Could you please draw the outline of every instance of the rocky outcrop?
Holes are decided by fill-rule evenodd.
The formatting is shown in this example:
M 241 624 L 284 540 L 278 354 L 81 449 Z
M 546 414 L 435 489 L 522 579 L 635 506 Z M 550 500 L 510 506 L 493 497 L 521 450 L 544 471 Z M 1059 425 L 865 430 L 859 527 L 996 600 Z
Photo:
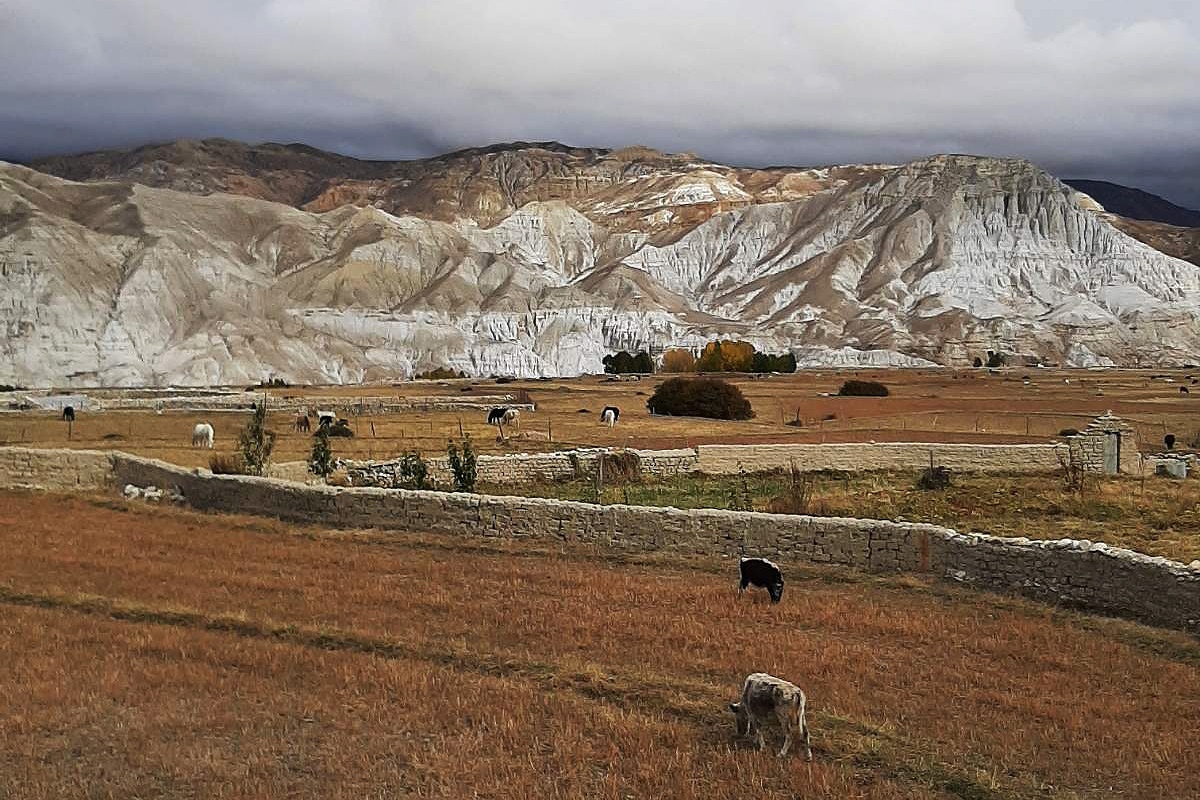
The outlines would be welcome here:
M 5 335 L 0 343 L 0 382 L 34 385 L 237 384 L 274 376 L 297 382 L 352 382 L 400 377 L 440 365 L 472 374 L 568 375 L 597 370 L 610 350 L 696 346 L 717 336 L 744 338 L 769 351 L 792 350 L 803 364 L 968 364 L 991 349 L 1030 363 L 1165 365 L 1200 362 L 1200 269 L 1123 234 L 1100 206 L 1026 161 L 942 155 L 899 166 L 745 170 L 639 148 L 608 152 L 546 144 L 479 148 L 419 162 L 362 162 L 301 147 L 205 141 L 45 162 L 42 166 L 89 182 L 75 183 L 22 167 L 0 165 L 0 301 Z

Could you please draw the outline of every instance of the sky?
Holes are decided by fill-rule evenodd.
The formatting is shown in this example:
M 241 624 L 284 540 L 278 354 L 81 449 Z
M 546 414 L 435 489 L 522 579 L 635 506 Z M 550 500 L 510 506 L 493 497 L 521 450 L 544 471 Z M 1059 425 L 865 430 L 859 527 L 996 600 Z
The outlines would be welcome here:
M 424 157 L 467 146 L 519 140 L 614 148 L 635 144 L 746 166 L 898 162 L 942 152 L 1025 157 L 1061 177 L 1105 179 L 1146 189 L 1186 206 L 1200 209 L 1200 2 L 1193 0 L 779 0 L 680 1 L 412 0 L 0 0 L 0 158 L 9 160 L 215 135 L 249 142 L 300 142 L 354 156 L 383 159 Z

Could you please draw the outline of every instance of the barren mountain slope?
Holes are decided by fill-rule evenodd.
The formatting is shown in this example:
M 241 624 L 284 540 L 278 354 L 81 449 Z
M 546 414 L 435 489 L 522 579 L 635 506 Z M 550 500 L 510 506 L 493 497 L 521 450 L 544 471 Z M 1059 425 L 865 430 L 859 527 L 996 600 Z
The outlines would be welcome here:
M 58 170 L 89 178 L 118 172 L 119 182 L 75 184 L 16 166 L 0 166 L 0 307 L 12 309 L 0 353 L 0 383 L 238 383 L 272 374 L 299 381 L 348 381 L 392 377 L 435 365 L 480 374 L 571 374 L 597 368 L 610 349 L 697 344 L 716 335 L 737 335 L 772 350 L 791 349 L 806 363 L 967 363 L 990 350 L 1063 364 L 1200 362 L 1200 268 L 1164 255 L 1119 231 L 1096 204 L 1027 162 L 943 155 L 899 166 L 743 170 L 637 148 L 611 152 L 547 145 L 480 148 L 422 162 L 362 163 L 304 148 L 182 142 L 122 159 L 106 154 L 56 162 Z M 208 192 L 251 187 L 286 203 Z M 129 183 L 129 179 L 188 189 L 188 193 Z M 333 201 L 358 203 L 315 214 Z

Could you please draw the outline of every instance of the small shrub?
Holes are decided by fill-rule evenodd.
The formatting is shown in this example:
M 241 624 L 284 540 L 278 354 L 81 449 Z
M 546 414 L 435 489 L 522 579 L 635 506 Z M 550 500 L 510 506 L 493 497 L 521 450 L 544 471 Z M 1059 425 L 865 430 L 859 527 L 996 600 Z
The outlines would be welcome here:
M 212 473 L 217 474 L 246 474 L 245 466 L 240 457 L 236 455 L 214 454 L 209 458 L 209 468 Z
M 888 397 L 890 393 L 887 387 L 881 383 L 875 381 L 859 380 L 846 380 L 838 391 L 838 396 Z
M 690 416 L 734 420 L 748 420 L 755 416 L 750 404 L 738 387 L 718 378 L 671 378 L 661 383 L 647 402 L 647 406 L 652 414 L 679 416 Z
M 428 466 L 418 452 L 406 452 L 401 458 L 398 471 L 398 475 L 400 486 L 397 488 L 410 488 L 419 490 L 427 488 Z
M 640 457 L 634 452 L 626 450 L 618 452 L 606 452 L 601 454 L 597 464 L 605 484 L 619 484 L 641 481 L 641 464 Z
M 320 477 L 327 482 L 334 469 L 334 458 L 329 439 L 329 428 L 325 426 L 320 426 L 314 435 L 313 444 L 308 461 L 309 472 Z
M 1080 431 L 1075 428 L 1064 428 L 1059 431 L 1058 435 L 1061 437 L 1069 437 L 1076 436 L 1080 435 Z
M 784 492 L 768 501 L 767 510 L 772 513 L 803 515 L 813 513 L 813 480 L 811 475 L 798 469 L 796 464 L 793 460 L 789 465 L 788 477 L 790 481 Z
M 248 474 L 261 476 L 265 473 L 270 461 L 276 434 L 265 427 L 266 419 L 266 406 L 265 401 L 254 405 L 254 410 L 250 420 L 239 433 L 238 445 L 242 461 Z
M 951 473 L 949 469 L 941 465 L 927 467 L 923 469 L 918 478 L 916 484 L 916 489 L 927 491 L 939 491 L 951 487 Z
M 727 509 L 731 511 L 753 511 L 752 497 L 747 476 L 743 468 L 739 467 L 738 479 L 731 483 L 727 504 Z
M 495 384 L 506 384 L 514 382 L 516 378 L 509 376 L 502 376 L 495 378 Z
M 462 492 L 473 492 L 477 481 L 477 458 L 470 441 L 470 436 L 465 436 L 460 447 L 448 439 L 447 448 L 447 454 L 450 468 L 452 472 L 455 489 Z
M 346 421 L 342 420 L 338 420 L 335 424 L 321 427 L 318 430 L 325 430 L 329 436 L 347 438 L 353 438 L 355 434 Z

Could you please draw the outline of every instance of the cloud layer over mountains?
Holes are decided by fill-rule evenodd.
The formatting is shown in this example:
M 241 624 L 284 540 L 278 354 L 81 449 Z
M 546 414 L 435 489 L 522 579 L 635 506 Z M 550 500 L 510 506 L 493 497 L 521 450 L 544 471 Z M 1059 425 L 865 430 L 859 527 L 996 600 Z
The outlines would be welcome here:
M 1185 205 L 1200 206 L 1200 186 L 1191 167 L 1200 161 L 1200 6 L 1186 0 L 1057 0 L 916 0 L 902 4 L 881 0 L 754 0 L 736 3 L 557 2 L 528 0 L 427 3 L 374 0 L 225 0 L 186 4 L 136 0 L 6 0 L 0 7 L 0 156 L 11 159 L 179 138 L 217 135 L 246 140 L 297 141 L 369 158 L 417 157 L 490 141 L 555 139 L 580 144 L 641 142 L 667 151 L 689 149 L 721 162 L 746 164 L 900 162 L 934 152 L 1021 155 L 1060 175 L 1101 178 L 1149 189 Z

